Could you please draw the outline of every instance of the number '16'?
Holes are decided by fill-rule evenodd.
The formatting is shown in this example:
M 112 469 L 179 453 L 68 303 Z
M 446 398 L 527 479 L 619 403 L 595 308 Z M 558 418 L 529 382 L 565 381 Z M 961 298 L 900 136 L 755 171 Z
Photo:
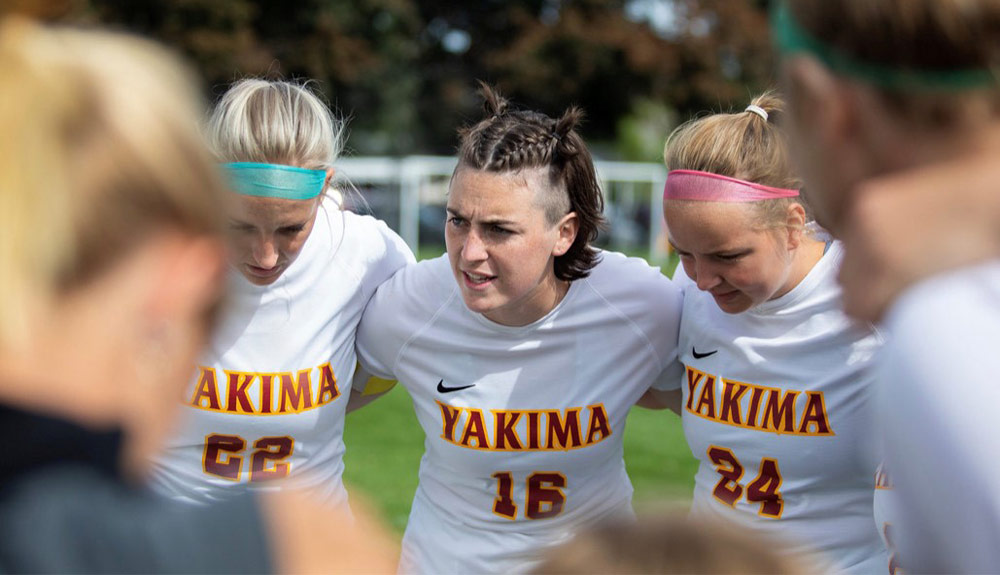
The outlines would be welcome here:
M 523 515 L 530 520 L 545 519 L 557 516 L 562 512 L 565 501 L 565 496 L 562 490 L 566 485 L 566 477 L 560 473 L 554 472 L 534 472 L 526 478 L 526 507 Z M 494 473 L 492 477 L 497 479 L 497 490 L 498 494 L 493 506 L 494 513 L 510 520 L 516 520 L 518 507 L 513 498 L 513 480 L 512 473 L 508 471 Z

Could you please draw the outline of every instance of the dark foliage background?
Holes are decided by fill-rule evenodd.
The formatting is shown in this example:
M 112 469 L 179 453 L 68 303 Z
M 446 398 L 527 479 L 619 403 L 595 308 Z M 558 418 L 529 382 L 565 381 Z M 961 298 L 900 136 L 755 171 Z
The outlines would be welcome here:
M 770 86 L 772 63 L 765 0 L 377 0 L 62 0 L 54 2 L 22 2 L 22 8 L 51 21 L 115 26 L 157 39 L 185 54 L 203 75 L 208 98 L 216 97 L 230 81 L 246 75 L 312 79 L 342 115 L 350 117 L 352 154 L 451 154 L 455 147 L 455 127 L 479 118 L 475 79 L 496 83 L 515 103 L 557 115 L 570 104 L 582 105 L 589 116 L 583 132 L 604 157 L 656 161 L 666 131 L 694 114 L 744 105 L 751 95 Z

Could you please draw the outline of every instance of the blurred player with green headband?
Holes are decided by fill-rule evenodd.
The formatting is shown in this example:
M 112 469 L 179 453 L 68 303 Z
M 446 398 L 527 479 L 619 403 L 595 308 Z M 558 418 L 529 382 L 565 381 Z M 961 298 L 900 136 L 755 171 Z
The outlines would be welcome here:
M 1000 399 L 995 373 L 1000 369 L 1000 356 L 995 349 L 1000 333 L 1000 267 L 996 259 L 997 199 L 982 166 L 995 165 L 1000 148 L 1000 86 L 996 72 L 1000 46 L 1000 3 L 990 0 L 787 0 L 776 5 L 773 31 L 783 58 L 782 73 L 790 103 L 789 124 L 794 151 L 819 217 L 845 240 L 845 278 L 852 285 L 866 285 L 859 277 L 886 273 L 868 257 L 876 249 L 897 255 L 882 261 L 907 271 L 869 304 L 858 295 L 850 308 L 874 318 L 885 301 L 891 304 L 884 323 L 890 338 L 880 358 L 879 405 L 885 441 L 886 467 L 879 472 L 877 496 L 889 503 L 883 527 L 900 552 L 889 566 L 912 572 L 994 572 L 1000 558 L 1000 500 L 995 486 L 1000 467 L 992 438 L 1000 429 L 994 410 Z M 899 237 L 882 236 L 884 245 L 870 243 L 866 229 L 900 230 Z M 931 234 L 922 244 L 937 243 L 931 258 L 908 238 Z M 896 210 L 881 209 L 874 221 L 867 215 L 872 206 L 896 205 Z M 893 200 L 886 205 L 871 191 L 880 189 Z M 972 264 L 991 252 L 994 259 Z
M 154 483 L 160 492 L 180 500 L 200 503 L 227 497 L 235 487 L 270 488 L 279 480 L 335 505 L 346 505 L 347 495 L 342 483 L 345 412 L 370 400 L 351 388 L 356 374 L 355 332 L 366 304 L 378 285 L 415 258 L 404 242 L 381 221 L 343 210 L 331 185 L 335 161 L 343 147 L 343 127 L 317 95 L 301 84 L 250 79 L 235 83 L 220 100 L 209 121 L 208 137 L 218 160 L 223 163 L 232 193 L 227 215 L 229 230 L 230 298 L 220 328 L 203 355 L 183 398 L 185 421 L 157 459 Z M 369 395 L 384 390 L 368 388 Z

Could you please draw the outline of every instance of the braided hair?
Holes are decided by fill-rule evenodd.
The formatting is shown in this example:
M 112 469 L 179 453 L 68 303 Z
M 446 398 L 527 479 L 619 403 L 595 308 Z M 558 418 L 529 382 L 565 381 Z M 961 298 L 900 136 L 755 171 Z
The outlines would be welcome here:
M 480 81 L 480 93 L 484 100 L 484 118 L 474 125 L 460 130 L 459 162 L 456 171 L 466 168 L 489 172 L 503 173 L 545 167 L 549 169 L 549 185 L 542 200 L 548 222 L 553 225 L 568 213 L 576 212 L 579 228 L 576 238 L 567 252 L 555 259 L 554 270 L 557 279 L 568 281 L 586 277 L 599 260 L 599 252 L 589 244 L 597 238 L 598 232 L 605 225 L 603 196 L 597 179 L 592 157 L 583 140 L 575 130 L 583 117 L 582 109 L 570 106 L 558 120 L 536 111 L 513 109 L 497 90 Z

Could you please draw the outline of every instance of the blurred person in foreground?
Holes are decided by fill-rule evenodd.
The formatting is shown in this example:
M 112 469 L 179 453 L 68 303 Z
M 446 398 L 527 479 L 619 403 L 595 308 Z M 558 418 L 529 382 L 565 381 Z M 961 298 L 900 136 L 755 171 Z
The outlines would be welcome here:
M 1000 151 L 1000 84 L 996 73 L 1000 44 L 1000 3 L 990 0 L 787 0 L 776 4 L 773 31 L 783 58 L 783 76 L 790 104 L 789 125 L 798 162 L 819 219 L 836 233 L 845 233 L 846 262 L 852 259 L 852 233 L 860 224 L 855 218 L 867 208 L 864 182 L 873 178 L 920 179 L 935 168 Z M 1000 499 L 994 486 L 1000 471 L 1000 453 L 993 438 L 1000 430 L 994 407 L 1000 402 L 1000 389 L 995 376 L 1000 369 L 1000 263 L 994 259 L 934 275 L 909 287 L 894 298 L 885 319 L 889 340 L 880 359 L 880 410 L 886 445 L 886 470 L 899 500 L 889 510 L 902 569 L 913 572 L 991 572 L 1000 561 Z M 980 173 L 950 170 L 951 180 L 937 179 L 939 193 L 958 203 L 977 196 L 960 191 L 982 185 Z M 914 210 L 881 213 L 885 226 L 918 228 L 925 224 L 910 217 Z M 944 252 L 952 265 L 982 258 L 961 253 L 964 240 Z M 930 230 L 947 229 L 948 218 L 924 212 Z M 981 204 L 983 212 L 993 209 L 995 200 Z M 934 239 L 948 245 L 954 238 L 944 235 Z M 925 192 L 911 196 L 914 203 L 926 197 Z
M 592 574 L 597 575 L 652 573 L 659 574 L 693 574 L 743 575 L 758 574 L 785 575 L 822 572 L 823 564 L 810 555 L 787 553 L 785 543 L 771 537 L 737 528 L 730 524 L 692 519 L 680 513 L 640 515 L 636 522 L 603 522 L 581 532 L 568 542 L 548 551 L 544 560 L 533 572 L 542 575 Z
M 319 570 L 385 570 L 386 549 L 378 531 L 370 526 L 349 528 L 346 517 L 295 495 L 242 496 L 208 508 L 181 507 L 146 493 L 140 485 L 149 451 L 158 445 L 175 411 L 176 399 L 211 326 L 221 297 L 224 262 L 221 216 L 225 194 L 215 163 L 204 147 L 197 127 L 200 109 L 189 74 L 160 48 L 137 38 L 107 33 L 43 27 L 16 17 L 0 22 L 0 162 L 0 263 L 3 279 L 0 315 L 0 426 L 6 438 L 0 459 L 0 570 L 15 572 L 256 572 Z M 340 546 L 329 545 L 331 530 L 338 530 Z

